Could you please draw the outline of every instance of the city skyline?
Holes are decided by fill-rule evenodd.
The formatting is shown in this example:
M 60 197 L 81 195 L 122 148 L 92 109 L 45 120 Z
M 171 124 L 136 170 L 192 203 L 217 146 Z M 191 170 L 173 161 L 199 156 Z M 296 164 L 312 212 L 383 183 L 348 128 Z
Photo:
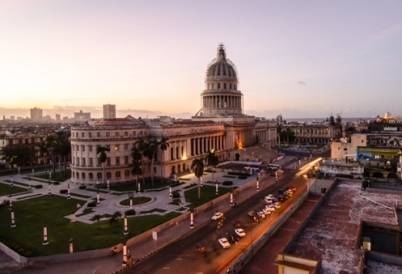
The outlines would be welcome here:
M 204 77 L 208 63 L 215 57 L 219 43 L 225 44 L 227 56 L 236 65 L 239 75 L 239 88 L 244 95 L 244 114 L 270 118 L 282 114 L 284 118 L 323 118 L 340 113 L 343 117 L 371 117 L 389 112 L 396 115 L 402 114 L 399 102 L 401 98 L 402 74 L 402 24 L 401 15 L 402 1 L 377 2 L 372 1 L 324 3 L 320 1 L 299 2 L 295 1 L 254 3 L 205 1 L 198 3 L 182 1 L 119 2 L 95 1 L 8 1 L 0 3 L 0 31 L 2 35 L 0 46 L 0 89 L 2 96 L 0 109 L 27 109 L 37 107 L 46 110 L 70 109 L 88 111 L 99 109 L 105 104 L 115 104 L 117 112 L 131 110 L 135 113 L 149 113 L 150 117 L 165 115 L 188 119 L 200 109 L 200 95 L 204 88 Z

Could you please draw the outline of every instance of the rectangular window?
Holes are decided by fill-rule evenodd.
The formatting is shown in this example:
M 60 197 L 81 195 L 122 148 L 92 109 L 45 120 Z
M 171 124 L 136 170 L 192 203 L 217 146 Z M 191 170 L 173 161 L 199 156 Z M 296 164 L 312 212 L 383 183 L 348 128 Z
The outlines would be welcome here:
M 81 149 L 84 153 L 85 151 L 85 146 L 83 145 L 82 144 Z
M 126 130 L 124 133 L 125 136 L 128 136 L 128 132 Z
M 179 147 L 176 147 L 176 159 L 179 159 Z
M 107 166 L 109 166 L 111 165 L 111 158 L 109 157 L 107 157 L 107 162 L 106 160 Z
M 77 159 L 77 163 L 76 163 L 78 167 L 80 164 L 80 158 L 77 157 L 76 161 Z
M 88 134 L 90 139 L 92 136 L 92 132 L 89 132 Z
M 110 137 L 110 132 L 106 132 L 106 137 Z
M 119 132 L 115 132 L 115 136 L 118 137 L 119 136 Z
M 125 156 L 124 159 L 124 163 L 125 165 L 129 164 L 129 156 Z
M 130 146 L 128 144 L 124 144 L 124 150 L 128 150 L 128 146 Z
M 76 145 L 76 151 L 79 151 L 79 147 L 80 146 Z
M 86 161 L 85 160 L 87 159 L 83 158 L 82 159 L 82 166 L 85 166 L 86 165 Z
M 115 151 L 119 151 L 119 145 L 115 145 L 114 148 Z
M 92 152 L 93 151 L 93 147 L 94 146 L 90 145 L 87 147 L 89 148 L 89 152 Z
M 109 151 L 110 149 L 110 145 L 105 145 L 105 146 Z
M 116 165 L 120 165 L 120 157 L 116 157 L 115 161 L 116 159 Z
M 170 150 L 171 161 L 172 160 L 174 160 L 174 150 L 173 146 Z
M 101 136 L 100 132 L 97 132 L 97 137 L 101 137 Z
M 89 158 L 89 166 L 91 166 L 92 168 L 93 164 L 93 158 Z
M 81 134 L 81 137 L 84 137 L 85 135 L 83 131 Z

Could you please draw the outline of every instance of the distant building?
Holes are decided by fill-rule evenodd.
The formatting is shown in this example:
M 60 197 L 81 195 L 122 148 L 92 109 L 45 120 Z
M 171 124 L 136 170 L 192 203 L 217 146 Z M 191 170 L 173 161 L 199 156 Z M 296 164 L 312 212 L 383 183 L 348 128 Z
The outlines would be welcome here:
M 36 107 L 32 109 L 30 109 L 30 112 L 31 120 L 36 121 L 41 121 L 42 119 L 42 109 L 36 108 Z
M 116 117 L 116 105 L 112 105 L 108 104 L 107 105 L 103 105 L 103 118 L 106 119 L 115 119 Z
M 56 121 L 60 121 L 61 120 L 60 116 L 61 118 L 60 114 L 56 114 L 55 117 Z
M 84 113 L 81 109 L 80 112 L 75 112 L 74 115 L 74 120 L 77 121 L 87 121 L 91 119 L 91 113 L 87 112 Z

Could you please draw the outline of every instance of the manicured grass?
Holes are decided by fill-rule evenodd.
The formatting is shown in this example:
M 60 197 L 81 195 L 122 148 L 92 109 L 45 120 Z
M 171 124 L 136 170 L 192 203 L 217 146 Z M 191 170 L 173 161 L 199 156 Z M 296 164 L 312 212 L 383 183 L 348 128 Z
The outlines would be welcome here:
M 75 196 L 88 199 L 91 198 L 93 198 L 93 196 L 89 196 L 75 193 L 70 192 L 71 197 L 72 196 Z
M 31 195 L 22 197 L 16 198 L 16 200 L 26 199 L 36 197 L 44 195 L 42 194 L 35 194 Z
M 137 205 L 146 203 L 152 200 L 151 198 L 147 197 L 134 197 L 133 200 L 133 205 Z M 122 201 L 121 200 L 120 205 L 126 206 L 129 206 L 130 204 L 130 199 L 127 199 Z
M 9 184 L 6 184 L 0 183 L 0 196 L 7 196 L 11 194 L 12 195 L 17 193 L 26 192 L 28 191 L 28 189 L 19 187 L 14 184 L 11 188 Z
M 218 197 L 231 191 L 231 189 L 229 188 L 223 188 L 219 187 L 218 190 L 218 195 L 215 194 L 216 189 L 214 186 L 210 186 L 204 185 L 201 189 L 201 197 L 199 201 L 198 198 L 198 187 L 187 190 L 184 193 L 186 201 L 190 203 L 190 207 L 194 208 L 199 206 L 212 200 Z
M 72 199 L 68 200 L 64 198 L 52 195 L 21 201 L 13 202 L 13 207 L 15 215 L 15 221 L 17 225 L 15 228 L 10 228 L 10 212 L 7 205 L 0 206 L 0 220 L 5 220 L 0 223 L 0 240 L 20 254 L 27 257 L 36 256 L 43 256 L 64 253 L 68 253 L 68 247 L 69 239 L 73 238 L 75 251 L 89 250 L 110 247 L 120 242 L 122 237 L 123 227 L 123 221 L 121 218 L 118 226 L 111 226 L 107 220 L 90 225 L 78 222 L 71 223 L 70 220 L 62 217 L 69 215 L 76 209 L 76 205 L 79 200 Z M 129 238 L 148 230 L 179 215 L 178 213 L 170 213 L 163 216 L 155 215 L 141 216 L 128 218 Z M 43 227 L 45 219 L 47 223 L 49 245 L 43 246 Z
M 70 171 L 69 169 L 64 172 L 57 171 L 54 173 L 52 172 L 51 176 L 51 180 L 54 181 L 64 181 L 70 178 L 71 178 L 71 169 Z M 49 169 L 47 173 L 38 174 L 34 176 L 34 177 L 46 180 L 50 179 L 49 178 Z

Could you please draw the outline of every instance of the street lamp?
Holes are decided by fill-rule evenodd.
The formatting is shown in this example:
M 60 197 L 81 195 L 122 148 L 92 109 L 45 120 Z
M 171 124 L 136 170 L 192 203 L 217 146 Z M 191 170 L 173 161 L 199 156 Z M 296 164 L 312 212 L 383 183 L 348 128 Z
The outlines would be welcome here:
M 257 176 L 256 187 L 256 191 L 259 191 L 259 176 Z
M 31 180 L 30 176 L 28 176 L 29 182 L 29 188 L 30 192 L 32 187 L 31 186 Z
M 219 191 L 218 190 L 218 184 L 217 180 L 215 180 L 215 184 L 216 188 L 215 194 L 218 195 Z

